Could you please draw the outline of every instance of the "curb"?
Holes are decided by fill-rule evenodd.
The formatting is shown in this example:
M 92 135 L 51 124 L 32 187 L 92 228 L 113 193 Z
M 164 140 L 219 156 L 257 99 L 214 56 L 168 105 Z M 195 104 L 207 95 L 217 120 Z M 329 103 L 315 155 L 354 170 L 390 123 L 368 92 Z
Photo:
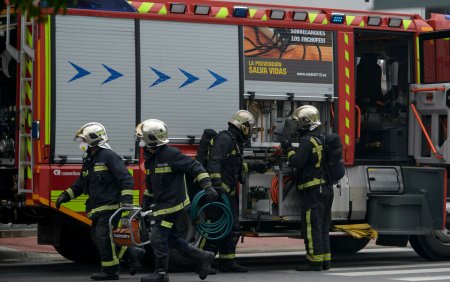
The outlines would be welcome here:
M 46 260 L 44 261 L 53 260 L 59 260 L 64 258 L 61 255 L 57 254 L 49 253 L 27 252 L 19 251 L 9 248 L 0 246 L 0 263 L 10 262 L 14 262 L 26 260 Z
M 33 237 L 37 236 L 37 230 L 35 229 L 12 229 L 10 230 L 0 230 L 0 238 L 8 238 L 27 237 Z

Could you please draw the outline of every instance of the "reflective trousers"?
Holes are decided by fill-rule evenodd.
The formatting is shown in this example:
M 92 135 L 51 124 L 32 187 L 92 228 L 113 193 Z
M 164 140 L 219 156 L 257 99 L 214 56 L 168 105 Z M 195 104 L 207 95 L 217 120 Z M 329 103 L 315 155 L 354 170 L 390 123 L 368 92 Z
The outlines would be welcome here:
M 302 217 L 301 224 L 302 236 L 304 240 L 307 253 L 306 258 L 308 264 L 315 265 L 320 265 L 325 261 L 331 261 L 330 243 L 329 234 L 331 222 L 331 209 L 334 195 L 332 186 L 323 184 L 319 186 L 310 187 L 300 191 L 302 202 Z
M 175 249 L 182 255 L 186 253 L 189 247 L 187 242 L 179 236 L 179 232 L 175 229 L 175 224 L 177 220 L 183 211 L 182 210 L 177 212 L 164 216 L 164 219 L 156 218 L 154 224 L 151 228 L 151 242 L 155 258 L 155 270 L 168 272 L 169 248 Z
M 115 245 L 112 240 L 109 227 L 109 219 L 114 211 L 109 211 L 107 212 L 102 212 L 95 216 L 92 220 L 91 233 L 91 237 L 97 248 L 100 255 L 101 261 L 102 272 L 109 273 L 115 273 L 119 271 L 119 260 L 116 255 L 115 249 Z

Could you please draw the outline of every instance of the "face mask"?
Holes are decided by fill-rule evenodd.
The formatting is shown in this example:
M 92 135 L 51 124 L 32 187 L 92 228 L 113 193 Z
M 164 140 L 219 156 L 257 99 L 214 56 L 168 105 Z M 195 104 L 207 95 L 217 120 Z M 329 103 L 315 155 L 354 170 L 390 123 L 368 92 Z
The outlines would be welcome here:
M 80 142 L 79 147 L 82 152 L 86 152 L 88 149 L 88 144 L 85 142 Z
M 143 148 L 147 146 L 144 140 L 140 140 L 139 144 L 140 145 L 138 146 Z

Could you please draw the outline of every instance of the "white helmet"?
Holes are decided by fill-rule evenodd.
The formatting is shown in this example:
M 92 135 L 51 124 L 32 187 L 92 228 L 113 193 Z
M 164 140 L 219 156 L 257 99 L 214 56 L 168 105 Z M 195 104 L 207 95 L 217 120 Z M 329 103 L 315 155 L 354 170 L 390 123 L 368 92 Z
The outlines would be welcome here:
M 97 122 L 91 122 L 84 125 L 76 131 L 75 135 L 74 140 L 81 139 L 85 142 L 91 147 L 95 146 L 99 146 L 102 147 L 109 139 L 106 133 L 106 131 L 105 127 L 101 124 Z
M 321 125 L 319 111 L 313 106 L 309 105 L 305 105 L 298 108 L 293 112 L 292 117 L 295 120 L 297 120 L 299 128 L 304 129 L 314 130 L 316 128 L 320 125 Z
M 229 124 L 232 124 L 238 128 L 242 133 L 245 137 L 249 138 L 253 134 L 253 130 L 255 129 L 256 122 L 254 117 L 249 111 L 243 110 L 238 110 L 233 116 L 229 122 Z
M 148 119 L 138 124 L 135 130 L 136 137 L 144 142 L 146 147 L 155 147 L 163 145 L 169 142 L 168 136 L 168 132 L 166 124 L 160 120 L 156 119 Z

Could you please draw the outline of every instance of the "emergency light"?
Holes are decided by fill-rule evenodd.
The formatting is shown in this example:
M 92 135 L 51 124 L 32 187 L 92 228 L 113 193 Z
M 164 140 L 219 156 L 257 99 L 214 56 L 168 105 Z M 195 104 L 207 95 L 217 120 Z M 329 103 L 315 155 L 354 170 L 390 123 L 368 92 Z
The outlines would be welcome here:
M 372 26 L 379 26 L 381 22 L 381 18 L 379 17 L 369 16 L 368 18 L 367 25 Z
M 389 21 L 388 26 L 391 27 L 400 27 L 402 23 L 402 19 L 400 18 L 389 18 Z
M 242 7 L 236 6 L 235 8 L 234 6 L 233 15 L 235 17 L 246 18 L 248 14 L 248 8 L 246 7 Z
M 293 18 L 291 18 L 295 21 L 305 21 L 307 17 L 307 12 L 303 11 L 294 11 Z
M 170 5 L 170 11 L 171 13 L 180 14 L 184 14 L 186 9 L 186 5 L 181 3 L 173 3 L 171 4 Z
M 345 15 L 340 13 L 332 13 L 330 21 L 332 23 L 338 24 L 342 24 L 344 21 Z
M 450 15 L 444 15 L 444 16 L 446 20 L 450 20 Z
M 283 20 L 285 16 L 285 11 L 281 10 L 271 10 L 270 15 L 270 19 L 277 20 Z
M 194 14 L 199 15 L 208 15 L 210 11 L 210 6 L 202 5 L 195 5 Z

